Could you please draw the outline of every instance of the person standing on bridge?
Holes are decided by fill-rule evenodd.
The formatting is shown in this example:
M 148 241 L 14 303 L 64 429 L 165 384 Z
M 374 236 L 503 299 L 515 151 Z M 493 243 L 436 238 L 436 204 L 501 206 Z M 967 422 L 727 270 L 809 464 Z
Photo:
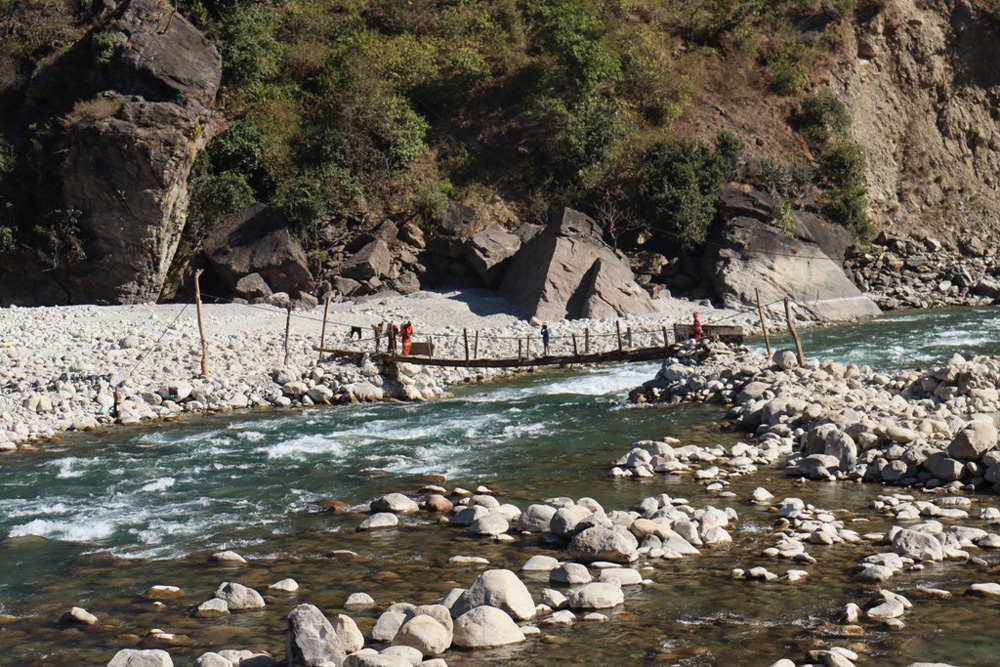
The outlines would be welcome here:
M 691 328 L 691 338 L 697 339 L 701 338 L 704 332 L 703 327 L 700 321 L 700 317 L 698 312 L 694 312 L 694 320 L 693 324 Z
M 399 331 L 398 325 L 391 321 L 388 326 L 387 334 L 388 338 L 387 345 L 387 350 L 390 355 L 395 356 L 397 348 L 397 338 Z
M 402 347 L 402 352 L 404 356 L 408 356 L 410 353 L 412 344 L 413 328 L 411 321 L 408 321 L 403 324 L 401 331 Z
M 549 356 L 550 331 L 547 323 L 544 323 L 541 329 L 541 336 L 543 344 L 543 356 Z

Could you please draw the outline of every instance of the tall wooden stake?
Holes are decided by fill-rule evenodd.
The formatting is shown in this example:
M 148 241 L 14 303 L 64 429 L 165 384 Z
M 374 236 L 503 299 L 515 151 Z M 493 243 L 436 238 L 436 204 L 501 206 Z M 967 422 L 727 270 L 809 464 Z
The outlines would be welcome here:
M 616 320 L 616 329 L 618 349 L 619 351 L 623 351 L 623 345 L 622 334 L 620 324 L 620 322 Z
M 805 367 L 805 362 L 801 342 L 793 323 L 790 310 L 790 303 L 788 298 L 786 297 L 784 301 L 787 323 L 789 331 L 792 336 L 796 346 L 797 358 L 800 367 Z
M 283 365 L 287 367 L 289 354 L 289 339 L 292 307 L 290 302 L 287 307 L 287 312 L 284 342 L 284 360 Z
M 465 359 L 467 363 L 470 359 L 470 346 L 469 342 L 468 329 L 466 327 L 463 331 L 464 341 Z
M 633 348 L 633 342 L 632 329 L 630 325 L 626 331 L 627 343 L 629 348 Z
M 195 273 L 194 278 L 196 306 L 199 330 L 201 340 L 202 354 L 201 367 L 203 376 L 206 380 L 210 378 L 208 359 L 208 344 L 204 327 L 201 298 L 200 293 L 200 284 L 199 280 L 202 270 L 198 269 Z
M 666 326 L 662 326 L 662 330 L 664 341 L 664 348 L 669 347 L 669 342 L 668 331 Z
M 766 321 L 760 298 L 759 288 L 755 288 L 757 305 L 765 343 L 769 360 L 772 354 L 769 339 L 769 335 Z
M 590 353 L 590 336 L 589 327 L 586 327 L 584 334 L 584 345 L 585 353 L 588 354 Z
M 572 334 L 572 338 L 573 352 L 574 356 L 578 356 L 579 355 L 578 351 L 576 334 Z
M 522 339 L 518 338 L 518 360 L 522 359 L 522 353 L 523 343 Z
M 323 320 L 321 331 L 321 336 L 319 358 L 321 361 L 323 353 L 322 351 L 325 347 L 325 338 L 327 326 L 327 321 L 330 302 L 330 295 L 327 294 L 325 301 Z
M 476 330 L 474 339 L 473 348 L 473 357 L 478 359 L 478 352 L 479 332 L 480 331 Z

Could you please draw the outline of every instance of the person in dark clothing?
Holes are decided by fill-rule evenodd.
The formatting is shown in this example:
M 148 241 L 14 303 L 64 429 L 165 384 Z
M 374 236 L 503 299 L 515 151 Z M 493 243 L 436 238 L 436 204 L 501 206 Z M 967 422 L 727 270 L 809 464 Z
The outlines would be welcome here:
M 350 329 L 349 339 L 354 339 L 356 338 L 359 342 L 362 338 L 362 328 L 359 326 L 352 326 Z
M 388 331 L 388 350 L 389 354 L 394 355 L 396 354 L 396 347 L 397 337 L 399 333 L 399 327 L 394 323 L 390 323 Z
M 550 331 L 548 326 L 546 322 L 541 329 L 541 336 L 543 344 L 543 356 L 549 356 Z

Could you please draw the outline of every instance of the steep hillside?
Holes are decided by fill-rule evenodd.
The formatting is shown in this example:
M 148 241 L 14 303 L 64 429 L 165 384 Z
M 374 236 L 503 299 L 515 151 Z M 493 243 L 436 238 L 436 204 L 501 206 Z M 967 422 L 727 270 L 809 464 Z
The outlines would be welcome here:
M 866 241 L 875 229 L 933 230 L 947 242 L 968 226 L 987 231 L 997 218 L 999 40 L 995 7 L 972 0 L 681 1 L 675 0 L 491 0 L 346 3 L 312 0 L 279 3 L 226 0 L 102 0 L 89 9 L 58 0 L 0 1 L 0 22 L 9 38 L 0 43 L 0 247 L 9 262 L 37 269 L 34 295 L 16 286 L 22 271 L 0 274 L 10 301 L 125 301 L 178 293 L 191 266 L 206 266 L 201 242 L 257 201 L 277 208 L 303 247 L 316 280 L 338 277 L 357 233 L 390 218 L 433 236 L 453 230 L 456 217 L 513 228 L 545 220 L 564 205 L 584 210 L 603 224 L 608 241 L 625 249 L 661 252 L 669 266 L 656 274 L 676 290 L 709 288 L 698 276 L 702 249 L 721 210 L 713 193 L 727 181 L 744 183 L 768 194 L 770 224 L 789 230 L 794 210 L 822 214 Z M 222 57 L 218 112 L 212 112 L 212 83 L 201 94 L 161 101 L 140 84 L 150 67 L 123 84 L 119 75 L 135 58 L 138 28 L 129 18 L 142 6 L 156 27 L 142 39 L 163 40 L 190 23 L 204 31 Z M 150 175 L 164 192 L 139 179 L 73 178 L 94 157 L 104 165 L 159 159 L 111 153 L 86 142 L 108 140 L 110 128 L 135 121 L 129 105 L 135 96 L 184 108 L 183 117 L 149 119 L 161 139 L 131 138 L 138 146 L 173 146 Z M 436 258 L 433 243 L 414 265 L 421 286 L 465 276 L 460 257 Z M 87 86 L 52 86 L 69 72 L 86 72 Z M 165 80 L 185 78 L 168 48 Z M 121 231 L 147 225 L 149 233 Z

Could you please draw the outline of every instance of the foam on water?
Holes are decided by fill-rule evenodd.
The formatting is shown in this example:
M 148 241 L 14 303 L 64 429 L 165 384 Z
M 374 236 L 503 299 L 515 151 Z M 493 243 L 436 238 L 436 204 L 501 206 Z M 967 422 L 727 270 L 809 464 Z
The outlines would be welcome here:
M 163 491 L 171 487 L 176 483 L 176 479 L 172 477 L 163 477 L 140 487 L 139 492 L 156 492 Z
M 266 453 L 268 459 L 290 458 L 303 460 L 312 455 L 320 454 L 335 455 L 341 454 L 344 449 L 342 441 L 323 434 L 315 434 L 302 436 L 272 445 L 260 448 L 254 451 Z
M 95 520 L 89 521 L 78 518 L 71 520 L 64 520 L 36 519 L 27 523 L 13 528 L 9 533 L 9 537 L 19 537 L 32 535 L 73 542 L 95 542 L 104 540 L 112 536 L 117 528 L 114 522 L 107 520 Z

